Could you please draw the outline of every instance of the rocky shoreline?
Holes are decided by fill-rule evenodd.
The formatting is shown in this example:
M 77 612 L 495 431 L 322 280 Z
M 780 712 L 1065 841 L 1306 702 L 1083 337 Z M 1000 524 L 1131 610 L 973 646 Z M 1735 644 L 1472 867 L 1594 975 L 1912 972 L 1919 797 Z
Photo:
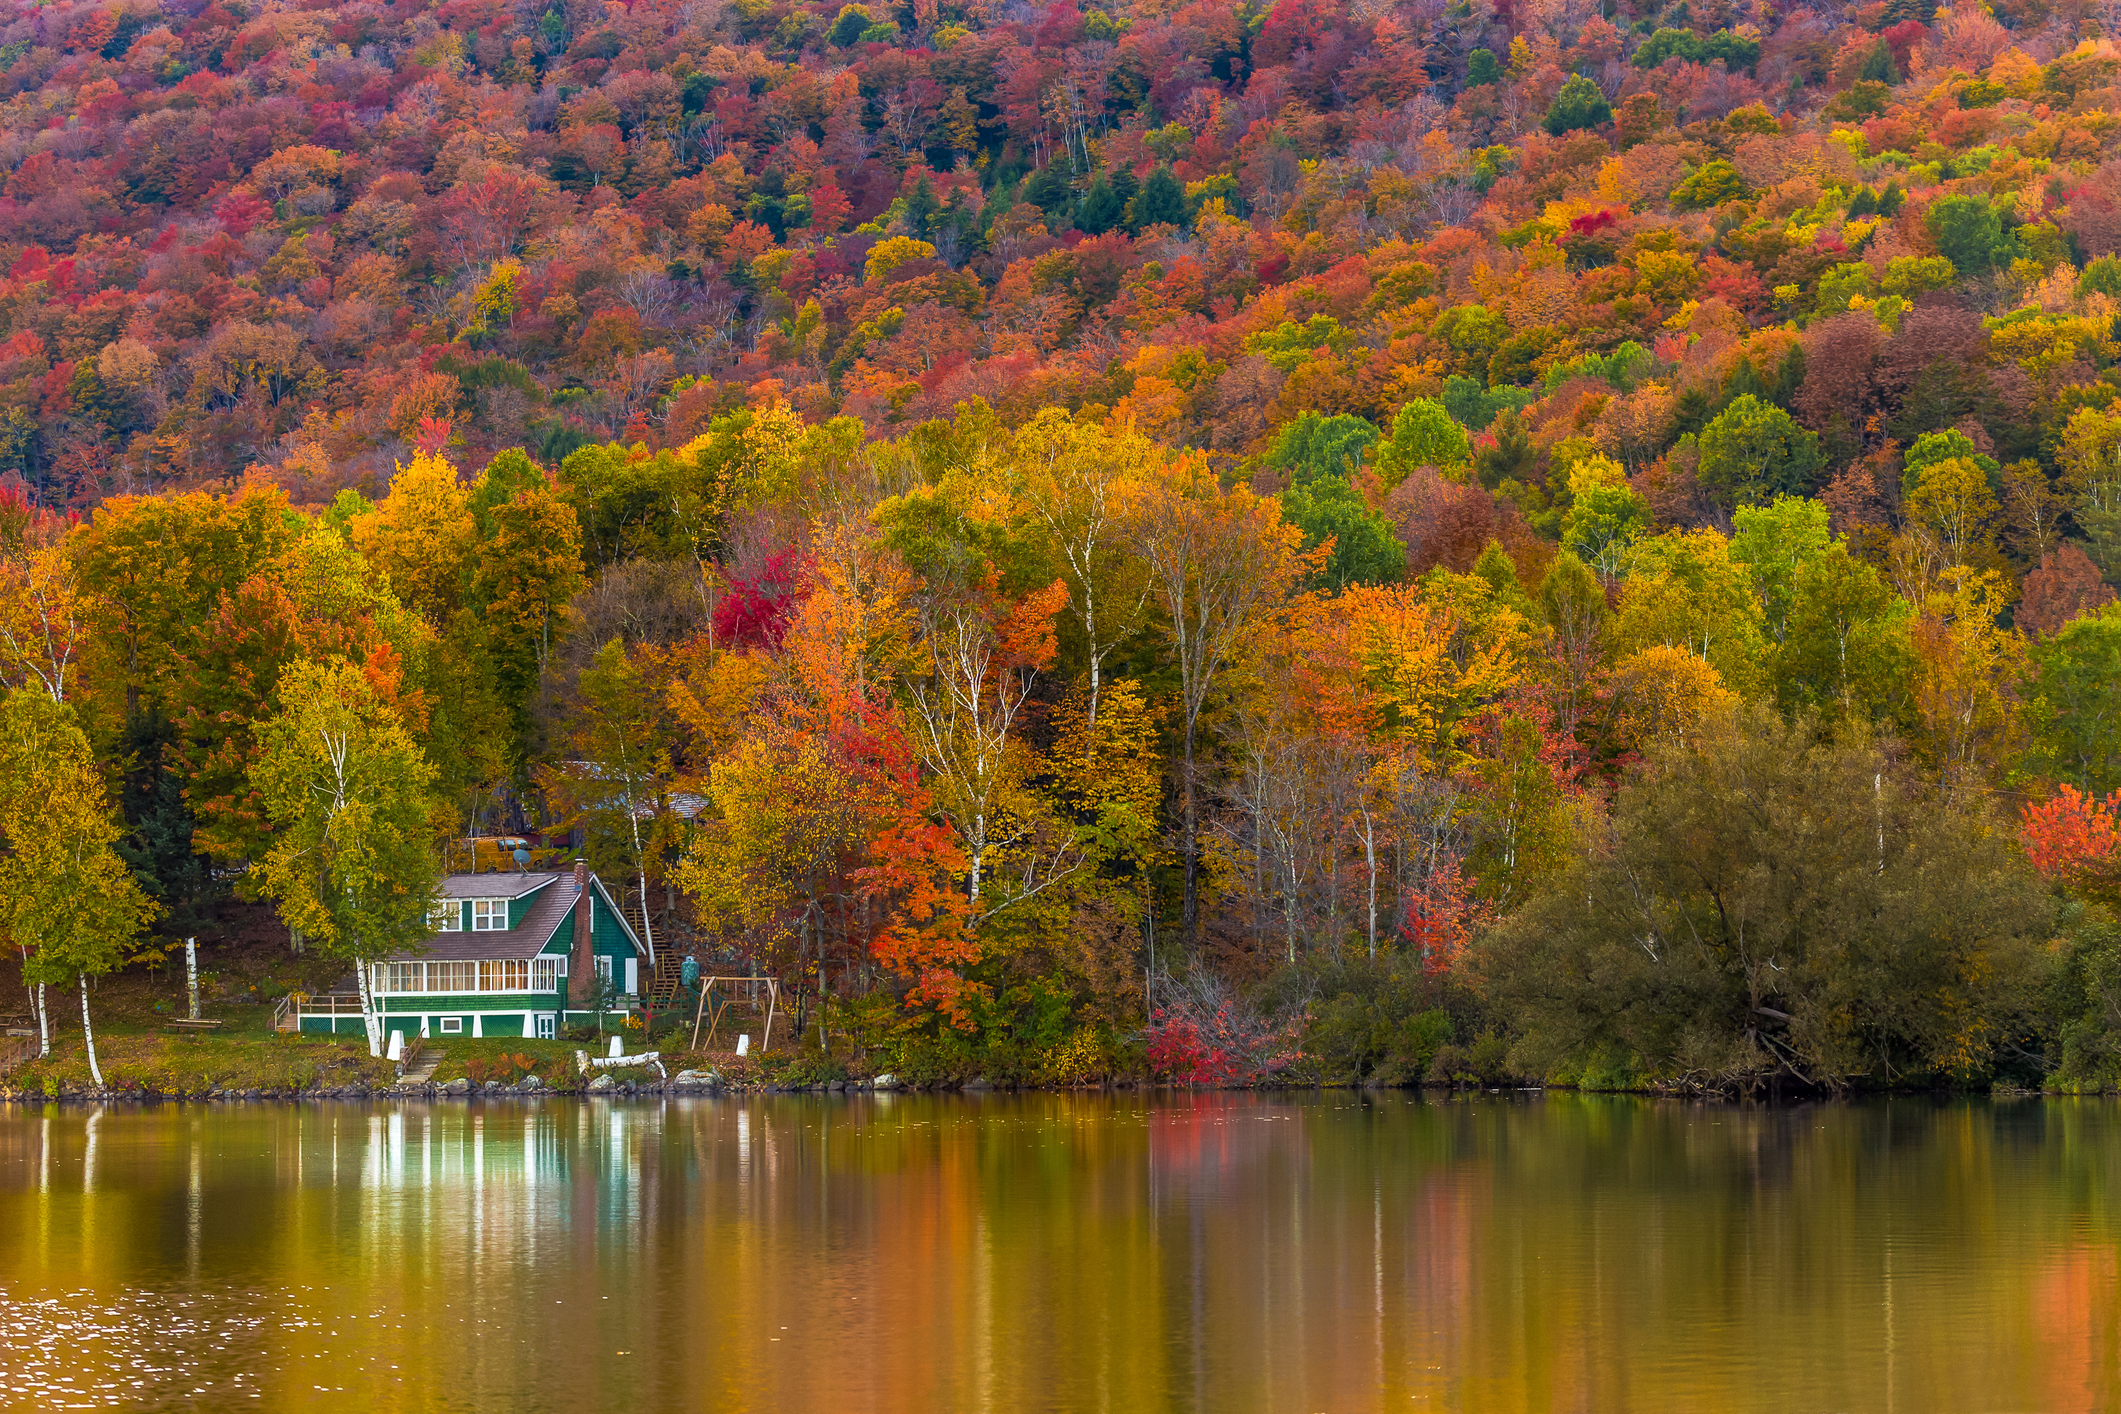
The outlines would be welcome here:
M 0 1104 L 214 1102 L 260 1102 L 297 1103 L 328 1100 L 431 1100 L 514 1099 L 550 1096 L 617 1099 L 662 1096 L 863 1093 L 985 1093 L 1031 1087 L 1004 1086 L 980 1079 L 927 1085 L 905 1084 L 888 1074 L 869 1079 L 792 1084 L 724 1077 L 714 1072 L 686 1071 L 664 1080 L 624 1081 L 605 1075 L 581 1084 L 547 1085 L 532 1077 L 510 1085 L 495 1080 L 481 1084 L 462 1078 L 440 1083 L 321 1087 L 294 1090 L 218 1088 L 199 1092 L 64 1087 L 58 1094 L 0 1087 Z M 1134 1083 L 1122 1081 L 1094 1088 L 1135 1088 Z

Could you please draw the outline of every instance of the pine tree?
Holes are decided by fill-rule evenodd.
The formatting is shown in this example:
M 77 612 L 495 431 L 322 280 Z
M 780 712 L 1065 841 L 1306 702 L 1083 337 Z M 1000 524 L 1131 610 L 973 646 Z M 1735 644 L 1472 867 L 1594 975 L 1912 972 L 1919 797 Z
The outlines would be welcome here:
M 1183 188 L 1168 166 L 1158 166 L 1143 183 L 1140 191 L 1127 206 L 1127 227 L 1136 233 L 1150 226 L 1164 224 L 1184 227 L 1189 221 Z

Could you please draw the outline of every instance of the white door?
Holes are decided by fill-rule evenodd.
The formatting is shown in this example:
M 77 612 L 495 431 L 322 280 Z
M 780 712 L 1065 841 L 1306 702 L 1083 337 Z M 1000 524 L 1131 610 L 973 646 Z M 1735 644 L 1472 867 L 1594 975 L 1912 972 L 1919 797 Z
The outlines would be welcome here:
M 625 960 L 625 980 L 624 991 L 630 995 L 637 995 L 639 991 L 639 963 L 638 958 L 629 956 Z

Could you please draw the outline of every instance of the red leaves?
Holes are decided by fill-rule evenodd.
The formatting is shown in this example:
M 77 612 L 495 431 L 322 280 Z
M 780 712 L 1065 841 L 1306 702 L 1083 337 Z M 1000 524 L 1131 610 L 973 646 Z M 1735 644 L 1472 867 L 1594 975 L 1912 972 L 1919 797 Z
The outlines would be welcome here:
M 1260 1083 L 1284 1072 L 1300 1058 L 1301 1018 L 1291 1018 L 1277 1023 L 1258 1016 L 1232 997 L 1224 996 L 1210 1003 L 1186 994 L 1154 1010 L 1145 1034 L 1148 1044 L 1147 1060 L 1153 1073 L 1183 1084 L 1226 1086 Z
M 760 647 L 778 650 L 793 612 L 810 591 L 806 563 L 793 549 L 783 549 L 772 556 L 751 576 L 731 580 L 715 604 L 712 622 L 716 642 L 723 647 L 736 649 Z
M 2121 823 L 2116 820 L 2116 807 L 2121 804 L 2121 792 L 2103 799 L 2063 783 L 2052 800 L 2026 805 L 2021 812 L 2021 839 L 2029 859 L 2044 878 L 2066 883 L 2078 880 L 2114 859 L 2121 842 Z

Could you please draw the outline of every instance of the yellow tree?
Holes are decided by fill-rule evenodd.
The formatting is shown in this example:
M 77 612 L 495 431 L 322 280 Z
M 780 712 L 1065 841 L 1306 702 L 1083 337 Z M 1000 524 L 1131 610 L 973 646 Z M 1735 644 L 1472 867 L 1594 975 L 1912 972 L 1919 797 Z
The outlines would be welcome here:
M 1623 589 L 1621 607 L 1610 634 L 1613 650 L 1621 657 L 1654 645 L 1687 650 L 1712 665 L 1725 686 L 1745 697 L 1755 696 L 1764 686 L 1767 643 L 1764 610 L 1745 566 L 1730 559 L 1728 539 L 1714 530 L 1674 531 L 1638 543 L 1630 559 L 1630 576 Z
M 0 832 L 9 852 L 0 861 L 0 921 L 25 957 L 25 981 L 34 984 L 42 1050 L 50 1054 L 50 1023 L 44 991 L 49 983 L 77 981 L 89 1067 L 97 1085 L 103 1085 L 89 1009 L 88 980 L 125 962 L 155 909 L 112 846 L 124 829 L 107 804 L 93 755 L 71 709 L 39 685 L 14 688 L 0 707 Z
M 67 701 L 70 682 L 85 645 L 88 627 L 75 568 L 64 545 L 54 544 L 30 548 L 0 565 L 0 655 L 4 655 L 5 679 L 11 686 L 35 683 L 56 701 Z
M 295 663 L 281 678 L 281 711 L 261 727 L 252 781 L 277 832 L 270 852 L 254 866 L 253 888 L 276 902 L 282 920 L 325 954 L 354 967 L 371 1055 L 382 1055 L 382 1033 L 371 980 L 372 963 L 419 948 L 429 935 L 432 904 L 439 871 L 433 848 L 427 792 L 435 774 L 391 705 L 392 685 L 376 683 L 372 670 L 341 660 Z
M 466 571 L 478 542 L 468 494 L 453 464 L 424 452 L 396 470 L 389 495 L 372 511 L 353 519 L 353 540 L 371 566 L 384 575 L 399 600 L 437 629 L 446 628 L 463 599 Z
M 1025 843 L 1036 832 L 1042 812 L 1027 788 L 1029 751 L 1021 739 L 1021 723 L 1038 676 L 1051 663 L 1056 649 L 1052 621 L 1067 598 L 1067 587 L 1059 581 L 1012 604 L 1001 598 L 991 568 L 973 584 L 930 586 L 918 596 L 913 657 L 903 683 L 908 731 L 929 774 L 936 808 L 959 838 L 967 863 L 967 898 L 978 916 L 986 870 L 994 853 Z M 1078 856 L 1063 844 L 1058 855 L 1033 868 L 1001 906 L 1040 890 L 1070 870 Z
M 1104 662 L 1113 648 L 1142 627 L 1149 591 L 1140 560 L 1128 551 L 1123 513 L 1136 469 L 1159 461 L 1163 451 L 1130 427 L 1115 435 L 1084 424 L 1060 409 L 1045 409 L 1015 437 L 1014 450 L 1019 502 L 1044 526 L 1067 569 L 1068 606 L 1084 635 L 1087 682 L 1085 701 L 1086 727 L 1094 733 L 1100 706 Z
M 1179 677 L 1181 852 L 1184 882 L 1182 925 L 1189 945 L 1197 938 L 1199 917 L 1200 836 L 1198 742 L 1201 717 L 1223 673 L 1268 608 L 1283 600 L 1321 555 L 1300 555 L 1301 531 L 1281 521 L 1277 504 L 1242 487 L 1224 490 L 1200 458 L 1190 457 L 1155 466 L 1128 503 L 1125 523 L 1128 542 L 1148 568 L 1151 590 Z
M 1980 785 L 2016 751 L 2024 735 L 2017 686 L 2028 670 L 2027 646 L 2020 635 L 1996 622 L 2008 599 L 2006 584 L 1995 573 L 1952 566 L 1944 571 L 1937 589 L 1918 605 L 1911 635 L 1916 657 L 1913 700 L 1917 719 L 1916 744 L 1945 788 Z

